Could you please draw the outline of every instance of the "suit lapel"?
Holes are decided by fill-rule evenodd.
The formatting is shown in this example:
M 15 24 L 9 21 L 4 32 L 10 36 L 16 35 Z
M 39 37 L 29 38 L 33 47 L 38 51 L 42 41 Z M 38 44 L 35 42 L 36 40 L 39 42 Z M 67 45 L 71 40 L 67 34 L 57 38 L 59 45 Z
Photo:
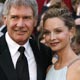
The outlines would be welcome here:
M 0 65 L 5 73 L 8 79 L 9 80 L 18 80 L 16 78 L 16 74 L 12 61 L 8 47 L 4 37 L 0 40 Z
M 7 26 L 5 26 L 2 30 L 1 32 L 6 33 L 7 29 Z
M 35 41 L 30 40 L 30 44 L 32 48 L 34 56 L 36 61 L 37 67 L 37 80 L 42 80 L 43 76 L 43 73 L 41 67 L 40 63 L 41 65 L 40 58 L 40 52 L 36 43 L 35 42 Z M 35 46 L 35 47 L 34 48 L 34 46 Z
M 8 79 L 9 80 L 17 80 L 16 72 L 14 68 L 12 60 L 10 54 L 7 44 L 5 40 L 5 36 L 4 35 L 1 39 L 0 37 L 0 65 L 3 70 L 5 73 Z M 30 44 L 32 48 L 35 58 L 37 66 L 37 80 L 43 80 L 43 73 L 41 65 L 42 65 L 40 58 L 40 52 L 36 43 L 32 40 L 30 40 Z M 35 46 L 35 47 L 34 48 L 34 46 Z

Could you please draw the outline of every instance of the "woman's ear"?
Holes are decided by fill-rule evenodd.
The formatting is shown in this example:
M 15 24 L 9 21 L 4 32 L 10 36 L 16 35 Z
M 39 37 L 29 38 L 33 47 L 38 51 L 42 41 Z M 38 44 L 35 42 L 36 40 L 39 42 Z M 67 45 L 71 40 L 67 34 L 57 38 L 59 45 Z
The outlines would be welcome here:
M 77 28 L 73 27 L 72 28 L 70 31 L 70 39 L 74 38 L 76 35 L 76 29 Z

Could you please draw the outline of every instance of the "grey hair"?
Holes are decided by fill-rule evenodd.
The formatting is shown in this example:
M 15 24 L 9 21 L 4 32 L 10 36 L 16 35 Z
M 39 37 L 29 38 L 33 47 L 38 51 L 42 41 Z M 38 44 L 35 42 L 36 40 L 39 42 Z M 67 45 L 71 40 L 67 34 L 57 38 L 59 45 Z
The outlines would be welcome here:
M 33 12 L 33 14 L 35 17 L 38 16 L 38 6 L 36 0 L 6 0 L 4 4 L 3 16 L 4 15 L 8 15 L 9 13 L 9 11 L 12 6 L 30 6 L 32 8 Z
M 3 13 L 2 15 L 3 11 L 3 8 L 4 4 L 2 3 L 0 3 L 0 21 L 2 21 L 2 19 Z

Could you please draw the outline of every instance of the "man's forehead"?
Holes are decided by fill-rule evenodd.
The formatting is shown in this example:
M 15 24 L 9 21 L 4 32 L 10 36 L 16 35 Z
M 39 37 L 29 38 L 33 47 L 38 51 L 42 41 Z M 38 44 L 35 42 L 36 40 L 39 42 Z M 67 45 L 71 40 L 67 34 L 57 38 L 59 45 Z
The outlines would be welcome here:
M 13 13 L 13 9 L 15 11 L 22 11 L 27 12 L 28 11 L 33 12 L 32 8 L 29 6 L 11 6 L 10 10 L 8 11 L 11 12 L 12 11 Z
M 10 10 L 9 11 L 9 15 L 22 15 L 29 16 L 33 16 L 33 10 L 29 7 L 23 7 L 25 6 L 18 7 L 20 6 L 16 7 L 12 6 Z

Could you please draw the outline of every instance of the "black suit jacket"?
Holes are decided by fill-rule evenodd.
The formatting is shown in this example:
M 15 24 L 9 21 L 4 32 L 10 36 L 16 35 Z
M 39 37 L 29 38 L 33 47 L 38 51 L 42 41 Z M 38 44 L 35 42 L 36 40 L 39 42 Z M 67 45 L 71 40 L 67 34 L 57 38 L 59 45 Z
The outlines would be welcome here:
M 1 33 L 2 32 L 5 34 L 7 31 L 7 26 L 6 26 L 2 29 Z
M 8 46 L 5 39 L 5 36 L 2 36 L 0 39 L 0 80 L 17 80 L 16 72 L 14 68 L 10 54 L 10 52 L 8 48 Z M 46 70 L 47 68 L 50 63 L 51 59 L 51 54 L 50 56 L 51 52 L 48 48 L 47 48 L 41 44 L 39 45 L 41 45 L 40 50 L 37 45 L 37 44 L 34 40 L 30 39 L 30 44 L 32 48 L 35 58 L 37 66 L 37 80 L 44 80 L 46 72 Z M 49 54 L 48 52 L 49 50 Z

